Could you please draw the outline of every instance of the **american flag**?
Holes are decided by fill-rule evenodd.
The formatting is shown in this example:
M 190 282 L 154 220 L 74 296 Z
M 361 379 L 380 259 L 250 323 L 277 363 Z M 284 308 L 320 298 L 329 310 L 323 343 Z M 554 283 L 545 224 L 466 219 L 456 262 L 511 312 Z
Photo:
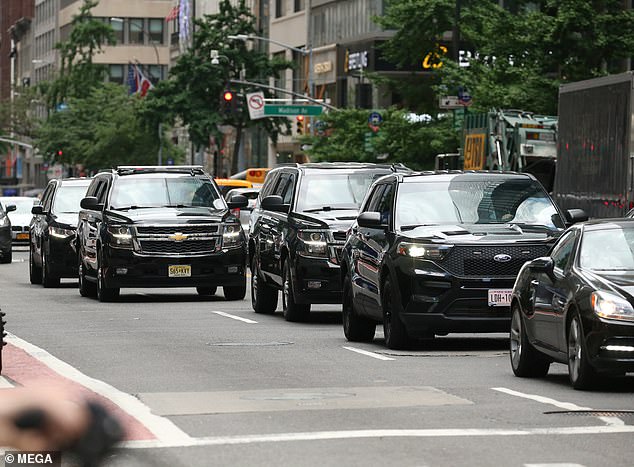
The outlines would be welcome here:
M 173 7 L 165 18 L 166 22 L 172 21 L 178 19 L 179 13 L 179 6 L 178 4 L 174 6 Z

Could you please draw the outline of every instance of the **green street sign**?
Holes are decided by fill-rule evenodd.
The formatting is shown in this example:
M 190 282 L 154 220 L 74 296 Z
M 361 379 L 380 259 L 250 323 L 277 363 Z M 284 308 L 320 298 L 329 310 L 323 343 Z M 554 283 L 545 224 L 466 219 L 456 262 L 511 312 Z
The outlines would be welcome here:
M 278 116 L 292 116 L 299 115 L 316 116 L 322 114 L 322 107 L 317 105 L 271 105 L 265 104 L 264 109 L 265 116 L 271 117 Z

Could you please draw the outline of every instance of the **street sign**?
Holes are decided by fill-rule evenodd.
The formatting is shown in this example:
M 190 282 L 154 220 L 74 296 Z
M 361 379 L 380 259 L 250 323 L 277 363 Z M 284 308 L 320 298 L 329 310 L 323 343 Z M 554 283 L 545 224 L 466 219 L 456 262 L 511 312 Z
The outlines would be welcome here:
M 439 98 L 439 108 L 444 109 L 455 109 L 462 108 L 463 106 L 458 97 L 459 96 L 443 96 Z
M 372 130 L 375 133 L 379 131 L 380 124 L 382 123 L 383 119 L 380 113 L 376 112 L 372 112 L 369 116 L 368 121 L 368 125 Z
M 264 107 L 264 112 L 265 116 L 273 117 L 280 116 L 292 116 L 299 115 L 316 116 L 322 114 L 322 107 L 315 105 L 272 105 L 266 104 Z
M 246 94 L 247 103 L 249 114 L 251 120 L 257 119 L 265 117 L 265 113 L 264 109 L 265 105 L 264 94 L 263 92 L 255 92 Z
M 471 96 L 469 92 L 466 88 L 461 86 L 458 91 L 458 98 L 461 105 L 467 106 L 471 105 L 472 101 L 472 100 Z

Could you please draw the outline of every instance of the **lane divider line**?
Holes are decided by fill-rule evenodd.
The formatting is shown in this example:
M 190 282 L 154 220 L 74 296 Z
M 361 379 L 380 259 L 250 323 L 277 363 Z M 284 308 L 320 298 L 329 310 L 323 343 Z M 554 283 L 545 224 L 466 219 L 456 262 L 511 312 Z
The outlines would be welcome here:
M 532 400 L 544 404 L 551 405 L 564 410 L 575 411 L 592 411 L 592 408 L 579 406 L 575 404 L 567 402 L 561 402 L 554 399 L 538 395 L 524 393 L 501 387 L 491 388 L 493 390 L 508 394 L 514 396 Z M 624 421 L 617 417 L 596 417 L 609 426 L 621 426 L 626 425 Z
M 383 355 L 376 353 L 356 348 L 355 347 L 343 346 L 344 349 L 360 354 L 374 358 L 379 360 L 388 361 L 392 361 L 396 359 L 388 357 L 387 357 Z
M 240 321 L 250 324 L 256 324 L 259 322 L 245 318 L 227 313 L 219 311 L 213 311 L 212 313 L 229 318 Z
M 193 439 L 170 420 L 152 413 L 150 408 L 144 404 L 140 400 L 129 394 L 121 391 L 103 381 L 95 379 L 86 375 L 70 365 L 54 356 L 45 350 L 19 338 L 9 333 L 6 339 L 9 343 L 20 349 L 56 373 L 86 388 L 110 401 L 129 415 L 137 420 L 161 442 L 175 442 L 184 446 L 191 445 Z
M 240 445 L 262 443 L 290 442 L 369 438 L 396 438 L 400 437 L 425 438 L 469 437 L 546 436 L 560 435 L 564 436 L 627 433 L 634 433 L 634 426 L 623 425 L 625 426 L 598 426 L 534 428 L 520 430 L 506 429 L 386 429 L 362 430 L 305 432 L 293 433 L 264 434 L 193 438 L 191 445 L 196 446 Z M 176 444 L 163 442 L 159 440 L 141 440 L 123 442 L 118 446 L 122 448 L 137 449 L 180 447 Z

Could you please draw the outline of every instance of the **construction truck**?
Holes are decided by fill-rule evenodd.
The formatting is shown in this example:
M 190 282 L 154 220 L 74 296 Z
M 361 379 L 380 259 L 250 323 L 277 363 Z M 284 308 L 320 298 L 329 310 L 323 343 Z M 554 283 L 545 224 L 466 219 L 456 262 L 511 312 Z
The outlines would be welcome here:
M 629 72 L 562 85 L 559 91 L 559 132 L 558 159 L 554 190 L 555 199 L 562 209 L 581 208 L 592 218 L 621 217 L 634 207 L 633 183 L 634 179 L 634 72 Z
M 466 115 L 464 125 L 464 135 L 462 149 L 464 170 L 507 170 L 532 173 L 550 193 L 553 188 L 555 173 L 557 137 L 557 117 L 539 115 L 519 110 L 493 110 L 487 113 L 475 113 Z

